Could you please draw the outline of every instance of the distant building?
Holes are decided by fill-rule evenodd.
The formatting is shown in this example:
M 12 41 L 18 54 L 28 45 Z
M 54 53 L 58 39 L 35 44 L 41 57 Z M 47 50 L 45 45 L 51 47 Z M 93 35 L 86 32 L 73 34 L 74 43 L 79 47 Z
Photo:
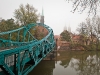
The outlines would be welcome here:
M 70 34 L 71 32 L 71 28 L 69 24 L 68 29 L 66 25 L 65 24 L 64 28 L 64 32 L 66 29 Z
M 37 33 L 37 38 L 40 38 L 41 40 L 41 37 L 45 37 L 48 33 L 48 30 L 42 26 L 37 26 L 36 28 L 38 32 Z M 43 26 L 44 22 L 44 17 L 43 8 L 42 10 L 42 14 L 40 20 L 40 22 Z
M 71 41 L 70 42 L 66 41 L 62 41 L 61 38 L 63 36 L 57 35 L 55 35 L 55 39 L 57 40 L 57 44 L 56 42 L 58 48 L 60 48 L 60 50 L 70 50 L 68 49 L 75 50 L 84 50 L 84 46 L 82 45 L 90 45 L 92 43 L 96 44 L 97 40 L 97 37 L 95 35 L 87 36 L 87 37 L 82 35 L 76 34 L 74 34 L 70 32 L 71 30 L 70 26 L 68 30 L 70 30 L 68 32 L 70 33 Z M 65 30 L 68 28 L 65 26 L 64 29 Z M 76 45 L 75 46 L 75 44 L 76 44 Z
M 60 46 L 60 35 L 54 35 L 54 38 L 56 42 L 57 46 Z
M 71 32 L 71 28 L 69 24 L 68 31 L 70 34 Z
M 42 24 L 44 24 L 44 14 L 43 9 L 42 7 L 42 12 L 40 22 Z
M 63 48 L 69 49 L 69 47 L 70 43 L 66 41 L 61 41 L 61 36 L 59 35 L 54 35 L 54 37 L 56 41 L 57 49 L 65 49 Z
M 64 28 L 64 31 L 67 30 L 67 26 L 65 24 Z
M 74 34 L 71 39 L 72 42 L 75 43 L 79 43 L 80 41 L 80 35 L 76 35 Z

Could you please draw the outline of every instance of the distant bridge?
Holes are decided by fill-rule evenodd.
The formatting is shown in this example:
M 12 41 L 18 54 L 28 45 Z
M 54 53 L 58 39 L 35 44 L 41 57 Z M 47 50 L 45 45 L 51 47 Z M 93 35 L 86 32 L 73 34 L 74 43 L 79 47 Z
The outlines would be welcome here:
M 32 23 L 34 24 L 30 24 L 26 26 L 24 26 L 22 27 L 11 31 L 3 32 L 0 33 L 0 75 L 26 75 L 31 71 L 33 70 L 36 65 L 38 65 L 39 62 L 45 57 L 47 57 L 45 56 L 54 49 L 55 45 L 53 30 L 48 26 L 44 24 L 38 23 Z M 31 30 L 35 28 L 35 26 L 38 26 L 36 25 L 42 26 L 48 30 L 48 33 L 43 39 L 39 40 L 35 38 L 31 32 Z

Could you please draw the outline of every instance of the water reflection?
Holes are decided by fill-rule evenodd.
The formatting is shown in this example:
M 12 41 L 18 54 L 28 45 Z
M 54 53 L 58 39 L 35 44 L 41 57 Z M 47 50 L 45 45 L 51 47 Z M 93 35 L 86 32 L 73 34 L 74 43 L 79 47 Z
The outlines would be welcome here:
M 82 51 L 60 51 L 58 52 L 57 53 L 57 57 L 56 59 L 58 60 L 54 61 L 43 61 L 36 66 L 33 71 L 28 74 L 30 75 L 100 75 L 100 52 L 95 52 L 91 51 L 87 52 L 89 51 L 86 52 Z
M 42 61 L 34 68 L 35 69 L 28 74 L 29 75 L 53 75 L 53 70 L 55 67 L 55 61 L 48 61 L 44 60 L 46 61 Z
M 72 75 L 100 75 L 100 53 L 94 52 L 86 52 L 80 51 L 82 52 L 70 52 L 66 53 L 69 55 L 68 59 L 67 57 L 68 56 L 63 54 L 65 53 L 61 52 L 63 56 L 66 56 L 67 60 L 67 62 L 70 62 L 68 63 L 65 63 L 65 61 L 61 59 L 61 61 L 60 66 L 61 64 L 64 68 L 66 64 L 68 66 L 64 69 L 68 69 L 72 68 L 72 72 L 76 71 L 75 72 L 74 74 L 69 74 Z M 67 72 L 66 74 L 68 74 Z
M 91 55 L 93 56 L 89 55 L 85 60 L 80 60 L 79 67 L 76 69 L 79 71 L 78 75 L 100 75 L 100 60 L 99 56 L 95 55 Z

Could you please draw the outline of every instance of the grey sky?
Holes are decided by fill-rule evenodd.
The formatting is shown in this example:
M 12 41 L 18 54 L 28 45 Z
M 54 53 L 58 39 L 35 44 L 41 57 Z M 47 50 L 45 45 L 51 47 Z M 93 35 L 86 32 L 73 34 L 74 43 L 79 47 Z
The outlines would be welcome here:
M 80 14 L 78 13 L 80 12 L 75 12 L 74 14 L 71 12 L 70 12 L 72 9 L 72 4 L 67 2 L 65 1 L 67 0 L 0 0 L 0 17 L 4 19 L 15 18 L 13 17 L 14 15 L 14 10 L 19 8 L 19 5 L 22 4 L 26 5 L 28 3 L 38 10 L 38 14 L 39 12 L 41 15 L 42 11 L 42 6 L 44 10 L 45 22 L 45 24 L 48 25 L 53 29 L 55 35 L 56 34 L 60 34 L 63 30 L 65 25 L 66 25 L 67 29 L 69 25 L 71 27 L 71 31 L 74 32 L 75 32 L 76 28 L 79 24 L 80 22 L 84 21 L 87 15 L 86 13 Z

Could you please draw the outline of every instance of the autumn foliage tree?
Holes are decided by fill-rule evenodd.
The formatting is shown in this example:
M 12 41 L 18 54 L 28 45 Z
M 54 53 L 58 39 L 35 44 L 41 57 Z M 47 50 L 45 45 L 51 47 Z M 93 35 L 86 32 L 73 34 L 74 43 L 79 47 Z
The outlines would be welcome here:
M 14 22 L 14 19 L 10 18 L 12 19 L 6 19 L 8 20 L 2 19 L 0 21 L 0 32 L 5 32 L 19 28 L 19 25 Z M 7 39 L 8 39 L 9 35 L 0 35 L 0 38 Z M 12 39 L 15 39 L 17 37 L 15 35 L 17 34 L 14 34 Z
M 14 21 L 14 19 L 10 18 L 12 19 L 6 19 L 8 20 L 2 19 L 0 22 L 0 32 L 10 31 L 11 30 L 15 29 L 19 27 L 19 25 L 17 25 Z
M 14 16 L 18 23 L 22 25 L 26 25 L 32 23 L 36 23 L 38 20 L 37 10 L 32 6 L 28 4 L 24 6 L 22 3 L 19 7 L 19 9 L 16 9 L 14 13 Z
M 17 23 L 21 25 L 21 26 L 30 24 L 31 23 L 36 23 L 38 20 L 39 14 L 38 16 L 37 11 L 32 5 L 26 4 L 25 6 L 22 4 L 21 4 L 18 9 L 15 10 L 14 15 L 15 18 Z M 35 36 L 35 37 L 37 36 L 33 34 L 36 34 L 37 32 L 37 30 L 33 27 L 29 30 L 31 34 Z M 23 33 L 22 30 L 21 33 Z M 27 36 L 29 35 L 25 35 Z M 27 38 L 28 37 L 26 37 L 26 38 Z

